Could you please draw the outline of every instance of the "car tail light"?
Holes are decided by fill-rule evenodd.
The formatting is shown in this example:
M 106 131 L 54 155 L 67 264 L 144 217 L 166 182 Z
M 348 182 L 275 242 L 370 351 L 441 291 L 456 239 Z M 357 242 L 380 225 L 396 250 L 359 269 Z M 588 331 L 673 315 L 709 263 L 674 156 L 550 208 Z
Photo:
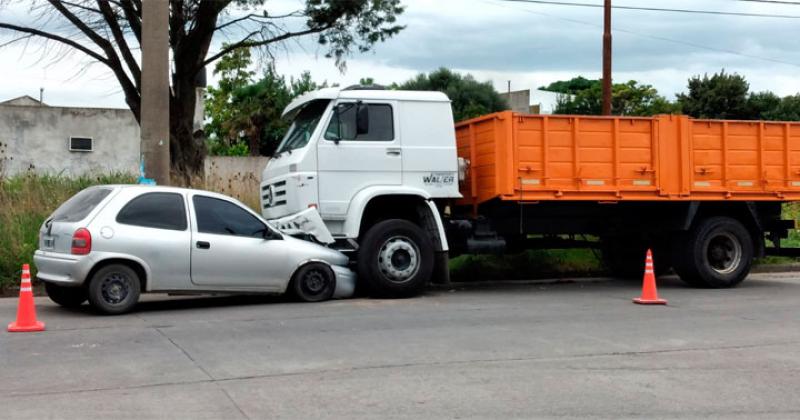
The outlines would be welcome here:
M 72 244 L 71 253 L 77 255 L 85 255 L 91 252 L 92 241 L 91 234 L 86 228 L 80 228 L 74 232 L 72 239 Z

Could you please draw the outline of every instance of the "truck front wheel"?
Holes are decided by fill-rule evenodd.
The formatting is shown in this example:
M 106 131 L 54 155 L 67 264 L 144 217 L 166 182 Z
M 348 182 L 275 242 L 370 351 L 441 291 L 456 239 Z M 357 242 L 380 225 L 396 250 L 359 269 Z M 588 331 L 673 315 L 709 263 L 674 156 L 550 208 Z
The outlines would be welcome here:
M 712 217 L 702 221 L 690 231 L 676 241 L 675 246 L 676 257 L 674 262 L 676 270 L 682 280 L 693 286 L 715 288 L 727 288 L 737 286 L 749 273 L 754 255 L 754 247 L 751 235 L 740 221 L 728 217 Z
M 392 219 L 378 222 L 368 230 L 361 241 L 358 262 L 359 281 L 365 285 L 369 295 L 377 297 L 406 297 L 418 294 L 424 287 L 430 278 L 434 263 L 434 254 L 431 240 L 420 227 L 408 221 L 400 219 Z

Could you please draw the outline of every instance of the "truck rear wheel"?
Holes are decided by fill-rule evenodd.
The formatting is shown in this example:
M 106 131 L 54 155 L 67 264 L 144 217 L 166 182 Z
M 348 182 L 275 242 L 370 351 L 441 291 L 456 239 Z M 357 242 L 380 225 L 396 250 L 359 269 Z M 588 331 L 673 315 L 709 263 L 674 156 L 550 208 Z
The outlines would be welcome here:
M 406 297 L 418 294 L 429 281 L 434 266 L 434 254 L 431 240 L 420 227 L 408 221 L 400 219 L 391 219 L 377 223 L 368 230 L 361 241 L 358 259 L 358 269 L 359 279 L 366 287 L 367 291 L 371 296 L 382 297 Z
M 734 287 L 744 280 L 749 273 L 754 255 L 754 246 L 750 233 L 738 220 L 727 217 L 712 217 L 702 221 L 690 231 L 676 241 L 675 246 L 675 269 L 683 281 L 692 286 L 714 288 L 725 288 Z

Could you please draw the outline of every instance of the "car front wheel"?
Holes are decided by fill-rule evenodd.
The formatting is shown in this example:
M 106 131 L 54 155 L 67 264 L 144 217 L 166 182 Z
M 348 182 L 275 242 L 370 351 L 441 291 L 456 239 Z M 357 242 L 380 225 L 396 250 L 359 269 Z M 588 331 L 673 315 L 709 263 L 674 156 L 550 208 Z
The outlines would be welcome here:
M 333 272 L 327 265 L 320 263 L 310 263 L 299 268 L 293 277 L 292 283 L 294 294 L 301 300 L 307 302 L 319 302 L 328 300 L 333 296 L 336 286 L 335 276 Z

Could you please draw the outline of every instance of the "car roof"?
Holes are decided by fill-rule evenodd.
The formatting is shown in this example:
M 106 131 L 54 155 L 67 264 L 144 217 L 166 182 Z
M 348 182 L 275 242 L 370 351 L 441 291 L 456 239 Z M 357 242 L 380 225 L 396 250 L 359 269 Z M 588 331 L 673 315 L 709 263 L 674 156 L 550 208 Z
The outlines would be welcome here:
M 105 188 L 128 189 L 135 189 L 146 190 L 149 192 L 169 192 L 182 194 L 193 193 L 200 193 L 204 195 L 231 200 L 235 200 L 235 198 L 226 195 L 205 190 L 196 189 L 179 187 L 153 185 L 133 184 L 110 184 L 106 185 L 98 185 L 93 187 L 100 188 L 105 187 Z

